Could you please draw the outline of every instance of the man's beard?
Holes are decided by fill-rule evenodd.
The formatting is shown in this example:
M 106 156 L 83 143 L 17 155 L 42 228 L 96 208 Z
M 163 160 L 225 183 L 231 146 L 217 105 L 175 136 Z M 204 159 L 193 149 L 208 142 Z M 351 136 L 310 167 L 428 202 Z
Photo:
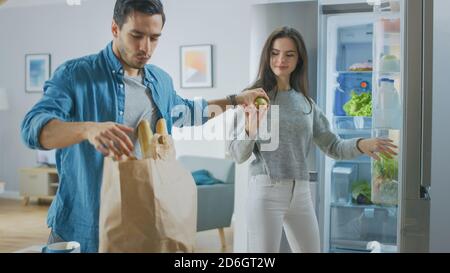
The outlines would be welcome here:
M 122 61 L 126 63 L 126 65 L 134 69 L 140 69 L 144 68 L 145 64 L 146 63 L 142 64 L 134 63 L 130 61 L 129 61 L 127 52 L 125 48 L 121 48 L 120 50 L 122 58 Z

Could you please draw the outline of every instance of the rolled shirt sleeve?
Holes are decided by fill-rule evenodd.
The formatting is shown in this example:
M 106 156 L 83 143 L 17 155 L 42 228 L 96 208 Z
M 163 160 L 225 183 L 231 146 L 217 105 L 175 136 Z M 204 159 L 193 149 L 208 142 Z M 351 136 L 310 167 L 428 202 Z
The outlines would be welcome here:
M 54 119 L 58 119 L 64 121 L 68 120 L 73 106 L 73 100 L 71 94 L 71 84 L 69 68 L 67 64 L 62 64 L 54 73 L 53 77 L 44 84 L 44 92 L 43 96 L 38 103 L 34 105 L 32 109 L 26 114 L 21 125 L 21 136 L 24 143 L 31 149 L 44 149 L 38 140 L 43 127 L 49 122 Z
M 172 106 L 170 110 L 171 117 L 173 125 L 177 127 L 192 126 L 198 126 L 202 125 L 207 122 L 209 118 L 208 113 L 208 103 L 205 99 L 201 98 L 191 100 L 180 97 L 175 91 L 171 82 L 172 98 Z

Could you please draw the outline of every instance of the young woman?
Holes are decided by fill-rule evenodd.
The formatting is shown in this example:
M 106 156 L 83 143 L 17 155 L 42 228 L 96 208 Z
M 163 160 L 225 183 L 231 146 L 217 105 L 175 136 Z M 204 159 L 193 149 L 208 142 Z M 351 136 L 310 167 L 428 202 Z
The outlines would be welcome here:
M 262 52 L 258 77 L 255 83 L 248 89 L 263 89 L 269 96 L 271 105 L 278 105 L 279 142 L 278 149 L 265 152 L 258 137 L 258 122 L 252 122 L 252 114 L 246 114 L 245 130 L 246 140 L 233 139 L 229 144 L 230 155 L 239 163 L 246 161 L 253 153 L 256 158 L 250 165 L 250 173 L 248 207 L 248 247 L 250 252 L 278 252 L 283 228 L 293 252 L 320 252 L 319 229 L 312 202 L 309 186 L 309 173 L 306 159 L 313 141 L 327 155 L 336 159 L 349 159 L 366 154 L 379 161 L 378 152 L 390 157 L 396 154 L 393 149 L 398 148 L 388 139 L 353 139 L 343 140 L 331 131 L 329 123 L 325 116 L 308 94 L 308 59 L 305 44 L 300 33 L 293 28 L 283 27 L 274 31 L 267 39 Z M 256 118 L 271 121 L 271 111 L 259 111 Z M 246 112 L 254 112 L 256 106 L 248 105 Z

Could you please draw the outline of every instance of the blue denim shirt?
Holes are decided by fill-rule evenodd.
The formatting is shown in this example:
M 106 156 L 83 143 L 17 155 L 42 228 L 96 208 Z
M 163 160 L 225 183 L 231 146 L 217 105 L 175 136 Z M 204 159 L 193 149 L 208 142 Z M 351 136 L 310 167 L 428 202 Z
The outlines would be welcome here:
M 22 139 L 29 148 L 36 149 L 44 149 L 39 142 L 39 136 L 42 129 L 49 121 L 56 119 L 67 122 L 103 122 L 112 121 L 122 124 L 126 98 L 123 81 L 124 72 L 121 64 L 113 52 L 111 41 L 106 48 L 97 54 L 68 61 L 57 68 L 52 78 L 44 84 L 44 94 L 40 101 L 27 113 L 22 123 L 21 130 Z M 59 176 L 59 187 L 55 198 L 49 210 L 47 222 L 54 232 L 66 241 L 72 240 L 80 242 L 83 252 L 98 252 L 99 229 L 98 225 L 99 215 L 99 206 L 103 164 L 104 157 L 87 140 L 78 144 L 56 151 L 56 163 Z M 166 119 L 170 134 L 172 126 L 187 126 L 200 125 L 208 121 L 207 112 L 207 102 L 202 99 L 193 101 L 179 97 L 174 90 L 171 77 L 161 69 L 153 65 L 146 65 L 144 71 L 144 83 L 148 88 L 158 110 L 158 115 Z M 154 132 L 156 124 L 152 124 Z

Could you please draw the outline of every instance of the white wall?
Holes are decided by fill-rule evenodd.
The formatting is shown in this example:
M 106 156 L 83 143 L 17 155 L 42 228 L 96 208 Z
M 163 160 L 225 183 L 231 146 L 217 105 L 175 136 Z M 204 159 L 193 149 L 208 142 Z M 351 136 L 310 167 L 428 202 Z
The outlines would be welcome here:
M 250 6 L 251 0 L 234 0 L 228 1 L 212 0 L 201 0 L 179 1 L 164 1 L 168 20 L 163 34 L 164 36 L 153 62 L 167 70 L 173 77 L 175 85 L 181 95 L 188 98 L 201 97 L 212 99 L 224 97 L 229 94 L 239 92 L 249 84 L 250 20 Z M 179 52 L 180 45 L 190 45 L 193 44 L 213 44 L 213 74 L 214 87 L 204 89 L 180 89 Z M 221 140 L 208 141 L 190 140 L 176 142 L 177 155 L 193 154 L 223 158 L 225 157 L 225 142 Z M 220 118 L 209 122 L 202 128 L 192 129 L 174 130 L 174 137 L 186 131 L 193 133 L 201 133 L 202 130 L 209 131 L 215 126 L 222 126 L 224 121 Z
M 57 4 L 18 8 L 0 8 L 0 36 L 2 40 L 0 44 L 0 86 L 7 88 L 11 108 L 6 112 L 0 112 L 0 179 L 7 182 L 6 191 L 18 191 L 18 168 L 36 166 L 36 152 L 28 149 L 22 144 L 20 136 L 20 124 L 26 112 L 37 102 L 41 95 L 26 93 L 24 85 L 24 59 L 26 53 L 50 53 L 52 60 L 52 71 L 65 60 L 99 52 L 112 39 L 110 27 L 115 0 L 97 0 L 84 2 L 81 6 L 69 7 L 62 1 Z M 175 88 L 184 97 L 191 98 L 200 96 L 209 99 L 223 97 L 228 94 L 237 92 L 249 84 L 249 50 L 250 6 L 251 0 L 192 0 L 188 1 L 164 0 L 167 20 L 160 43 L 151 61 L 164 69 L 173 77 Z M 214 88 L 181 90 L 179 82 L 179 49 L 180 45 L 203 44 L 214 44 Z M 224 158 L 225 146 L 224 141 L 183 141 L 177 143 L 177 155 L 188 154 L 205 155 Z
M 434 0 L 434 61 L 433 114 L 432 151 L 431 198 L 430 241 L 430 252 L 450 252 L 450 213 L 448 213 L 450 192 L 449 165 L 450 146 L 448 140 L 450 136 L 450 129 L 448 120 L 450 116 L 450 96 L 448 84 L 448 70 L 450 62 L 450 55 L 448 50 L 450 47 L 450 19 L 449 15 L 450 7 L 450 1 L 446 0 Z
M 36 165 L 36 152 L 28 149 L 22 144 L 20 136 L 20 125 L 25 113 L 40 99 L 41 93 L 25 93 L 25 53 L 51 53 L 52 71 L 65 60 L 98 52 L 111 40 L 110 28 L 114 1 L 108 0 L 87 1 L 80 7 L 69 7 L 62 1 L 58 4 L 18 8 L 0 8 L 0 35 L 1 39 L 0 46 L 0 86 L 7 88 L 10 108 L 7 112 L 0 112 L 0 179 L 6 181 L 6 191 L 18 191 L 18 169 L 24 167 L 31 167 Z
M 261 50 L 267 38 L 272 32 L 276 28 L 284 26 L 289 26 L 298 30 L 302 35 L 304 39 L 308 53 L 309 61 L 309 72 L 310 86 L 309 95 L 316 99 L 317 80 L 317 23 L 318 25 L 317 17 L 318 13 L 317 6 L 317 2 L 313 0 L 304 0 L 302 1 L 294 1 L 283 3 L 259 4 L 253 6 L 252 13 L 250 51 L 251 56 L 250 65 L 250 70 L 252 75 L 256 75 L 258 70 Z

